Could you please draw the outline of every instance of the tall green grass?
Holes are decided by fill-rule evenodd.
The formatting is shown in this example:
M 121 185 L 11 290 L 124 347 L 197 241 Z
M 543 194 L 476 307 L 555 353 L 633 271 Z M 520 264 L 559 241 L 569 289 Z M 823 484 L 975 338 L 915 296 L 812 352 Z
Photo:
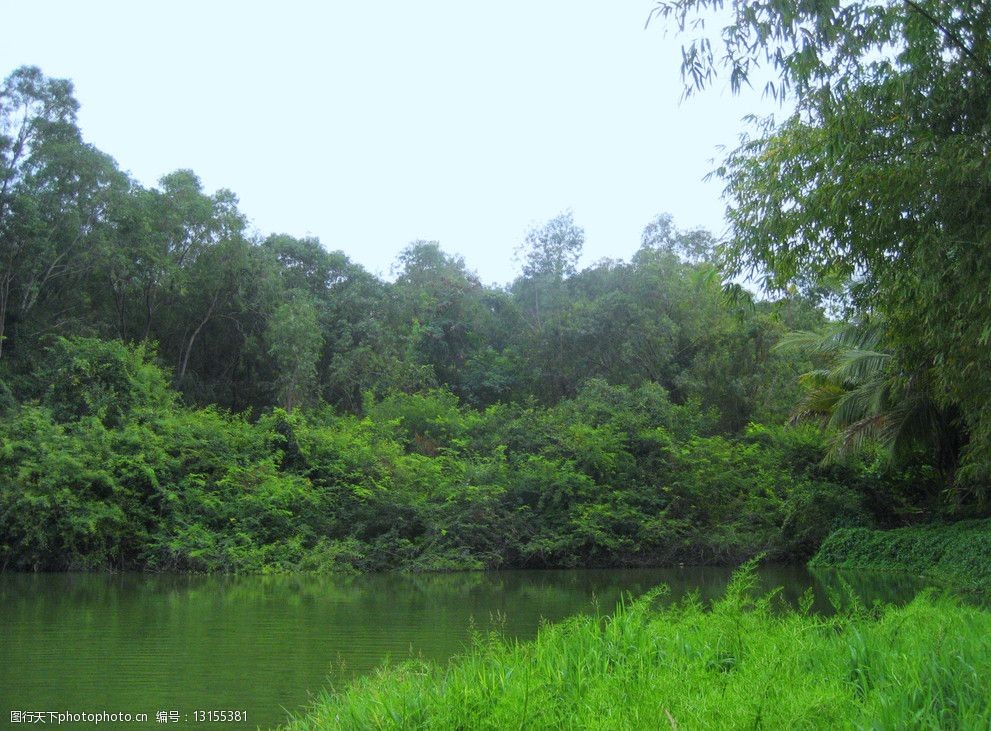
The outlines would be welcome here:
M 991 520 L 969 520 L 951 524 L 936 524 L 887 530 L 872 530 L 861 528 L 838 529 L 826 539 L 808 565 L 812 568 L 833 568 L 908 572 L 936 583 L 980 591 L 991 591 Z
M 534 642 L 519 643 L 488 636 L 446 667 L 410 662 L 356 681 L 338 693 L 326 692 L 306 715 L 291 720 L 286 729 L 789 729 L 991 729 L 991 613 L 927 592 L 903 607 L 848 608 L 832 617 L 815 616 L 806 609 L 781 611 L 771 596 L 754 598 L 754 575 L 746 570 L 738 574 L 723 598 L 708 608 L 691 599 L 663 608 L 657 601 L 661 590 L 621 607 L 611 617 L 581 616 L 542 629 Z

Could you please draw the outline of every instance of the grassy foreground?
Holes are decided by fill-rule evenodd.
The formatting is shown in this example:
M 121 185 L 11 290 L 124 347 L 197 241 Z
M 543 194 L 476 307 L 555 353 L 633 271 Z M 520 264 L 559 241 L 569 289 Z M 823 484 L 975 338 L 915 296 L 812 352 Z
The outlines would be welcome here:
M 432 729 L 723 729 L 852 729 L 991 729 L 991 613 L 927 592 L 905 607 L 852 608 L 830 618 L 772 608 L 773 596 L 753 600 L 754 577 L 746 571 L 739 573 L 723 598 L 708 609 L 691 600 L 667 607 L 656 607 L 657 591 L 607 617 L 582 616 L 543 628 L 534 642 L 518 643 L 491 637 L 481 639 L 467 654 L 444 667 L 411 662 L 356 681 L 340 693 L 326 693 L 305 716 L 292 720 L 287 729 L 427 728 Z
M 908 572 L 940 584 L 974 590 L 991 591 L 991 520 L 969 520 L 947 525 L 932 525 L 884 530 L 849 528 L 837 530 L 826 539 L 809 564 L 813 568 L 833 568 Z

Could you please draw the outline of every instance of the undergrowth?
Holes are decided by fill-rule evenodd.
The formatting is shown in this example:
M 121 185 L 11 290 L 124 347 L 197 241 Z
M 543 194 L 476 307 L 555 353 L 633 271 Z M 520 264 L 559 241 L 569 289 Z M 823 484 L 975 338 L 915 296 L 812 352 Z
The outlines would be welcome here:
M 848 528 L 837 530 L 828 537 L 808 565 L 813 568 L 830 568 L 905 572 L 920 576 L 933 583 L 986 592 L 991 589 L 991 520 L 969 520 L 951 524 L 935 524 L 886 530 L 873 530 L 861 528 Z

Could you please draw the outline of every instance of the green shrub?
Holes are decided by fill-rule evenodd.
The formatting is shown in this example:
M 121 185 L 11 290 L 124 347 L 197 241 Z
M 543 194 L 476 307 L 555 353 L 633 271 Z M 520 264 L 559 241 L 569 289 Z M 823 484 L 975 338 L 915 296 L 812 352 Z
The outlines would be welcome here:
M 828 537 L 810 562 L 810 567 L 907 572 L 920 576 L 937 583 L 985 591 L 991 590 L 991 520 L 971 520 L 950 524 L 939 524 L 884 530 L 857 528 L 838 530 Z
M 169 388 L 169 378 L 152 360 L 154 353 L 141 346 L 129 346 L 117 340 L 108 341 L 91 338 L 76 337 L 59 339 L 49 351 L 40 381 L 47 384 L 42 400 L 58 421 L 73 421 L 88 416 L 95 416 L 108 426 L 119 425 L 134 412 L 164 412 L 172 407 L 177 395 Z
M 512 566 L 547 567 L 736 562 L 763 551 L 780 560 L 808 556 L 828 532 L 838 527 L 872 524 L 864 505 L 865 483 L 883 483 L 883 476 L 858 464 L 825 468 L 823 436 L 811 428 L 753 426 L 737 438 L 717 435 L 696 403 L 673 405 L 662 387 L 650 383 L 633 388 L 589 380 L 573 398 L 547 407 L 531 402 L 470 410 L 444 389 L 365 400 L 365 417 L 337 414 L 327 407 L 266 412 L 253 419 L 214 408 L 194 409 L 181 405 L 145 348 L 76 337 L 58 341 L 41 370 L 52 378 L 37 403 L 10 407 L 0 424 L 0 565 L 23 569 L 110 568 L 211 571 L 442 570 Z

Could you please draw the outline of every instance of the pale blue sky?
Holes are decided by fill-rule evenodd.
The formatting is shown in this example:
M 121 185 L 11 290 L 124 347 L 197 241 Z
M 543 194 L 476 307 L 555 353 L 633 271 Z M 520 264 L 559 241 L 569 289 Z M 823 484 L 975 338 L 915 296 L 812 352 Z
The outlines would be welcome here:
M 193 168 L 209 190 L 227 186 L 239 196 L 242 209 L 259 231 L 318 236 L 327 248 L 340 249 L 372 271 L 386 276 L 399 250 L 413 239 L 437 239 L 445 250 L 460 254 L 484 281 L 506 283 L 519 271 L 512 253 L 529 228 L 569 208 L 587 233 L 584 265 L 603 257 L 627 258 L 638 246 L 641 229 L 658 212 L 670 212 L 681 228 L 704 226 L 719 234 L 725 228 L 719 181 L 702 182 L 723 145 L 734 146 L 745 114 L 773 110 L 756 92 L 733 99 L 723 81 L 704 95 L 681 102 L 680 39 L 656 21 L 643 30 L 653 0 L 455 2 L 181 2 L 10 2 L 3 2 L 4 41 L 0 48 L 0 75 L 22 64 L 39 65 L 46 74 L 74 80 L 84 136 L 147 185 L 177 167 Z

